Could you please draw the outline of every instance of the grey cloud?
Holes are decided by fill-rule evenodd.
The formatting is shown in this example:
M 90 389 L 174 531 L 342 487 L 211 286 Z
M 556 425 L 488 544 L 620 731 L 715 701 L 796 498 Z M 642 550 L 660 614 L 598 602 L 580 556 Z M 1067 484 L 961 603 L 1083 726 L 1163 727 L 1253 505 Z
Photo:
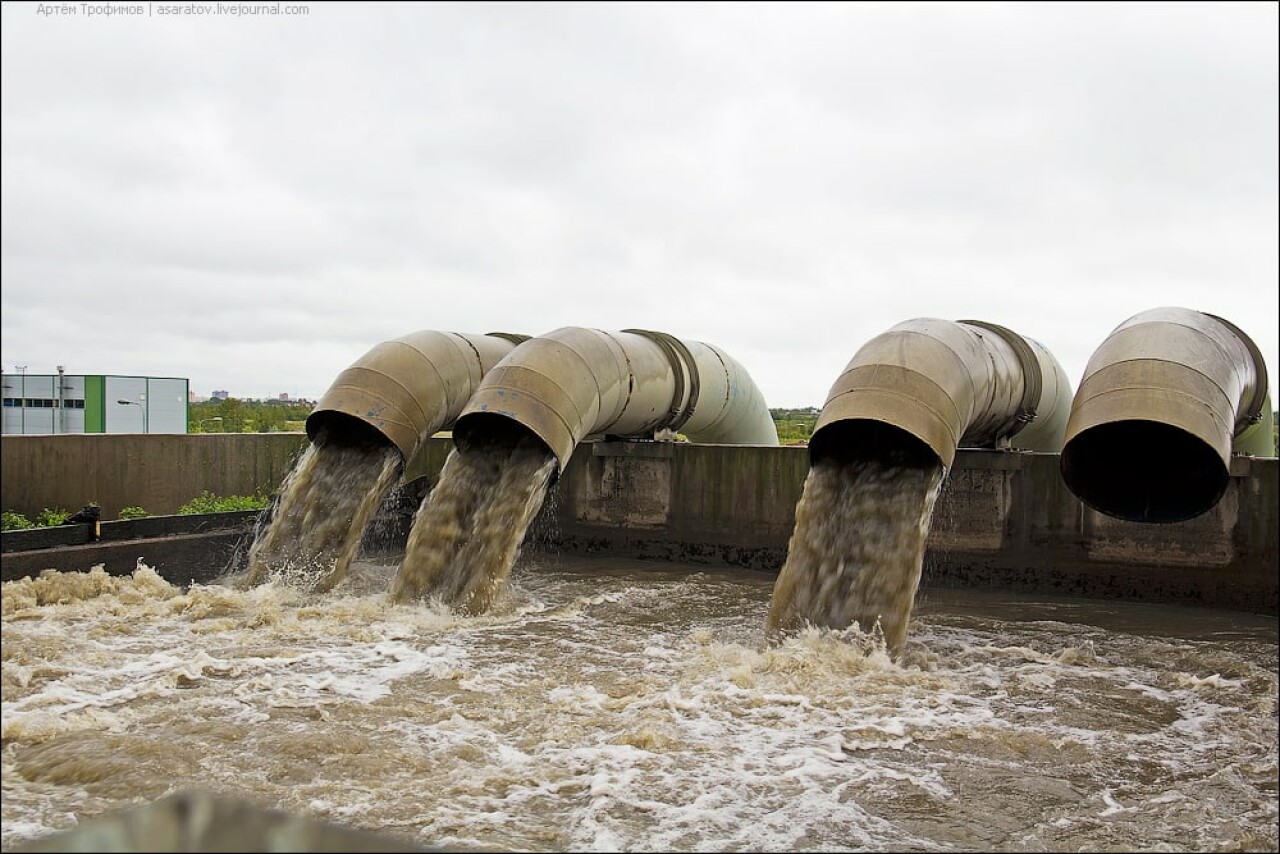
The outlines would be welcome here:
M 81 361 L 80 369 L 192 376 L 195 389 L 319 394 L 338 371 L 374 343 L 420 328 L 538 333 L 567 325 L 658 328 L 723 347 L 742 361 L 776 405 L 819 405 L 839 370 L 864 341 L 910 316 L 973 317 L 1000 322 L 1046 343 L 1076 380 L 1094 346 L 1131 313 L 1175 303 L 1235 319 L 1276 366 L 1276 7 L 1220 4 L 315 4 L 310 17 L 292 21 L 45 21 L 8 2 L 3 8 L 3 357 L 7 362 Z M 39 319 L 69 303 L 84 312 L 51 333 Z

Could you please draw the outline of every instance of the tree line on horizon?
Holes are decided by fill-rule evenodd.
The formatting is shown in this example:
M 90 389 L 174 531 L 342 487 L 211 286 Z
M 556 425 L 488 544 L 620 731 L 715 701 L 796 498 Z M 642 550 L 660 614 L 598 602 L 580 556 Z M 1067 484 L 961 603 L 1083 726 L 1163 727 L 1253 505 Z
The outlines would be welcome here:
M 229 397 L 188 404 L 188 433 L 262 433 L 300 431 L 304 429 L 305 421 L 316 405 L 311 401 L 248 400 Z

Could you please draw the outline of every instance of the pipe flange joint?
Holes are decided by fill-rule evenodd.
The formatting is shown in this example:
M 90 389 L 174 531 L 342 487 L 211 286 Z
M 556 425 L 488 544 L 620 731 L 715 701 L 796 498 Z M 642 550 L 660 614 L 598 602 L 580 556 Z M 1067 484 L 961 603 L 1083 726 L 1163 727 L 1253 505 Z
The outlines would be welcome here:
M 686 345 L 679 339 L 666 333 L 651 330 L 637 329 L 623 329 L 624 333 L 634 334 L 647 338 L 655 343 L 667 358 L 672 367 L 674 380 L 672 400 L 668 410 L 667 421 L 657 426 L 654 430 L 668 429 L 676 432 L 687 422 L 694 412 L 698 400 L 700 384 L 697 368 L 692 354 Z M 687 403 L 684 399 L 684 377 L 687 370 L 689 378 L 689 391 Z
M 486 335 L 490 337 L 494 337 L 506 340 L 518 346 L 520 344 L 530 339 L 530 336 L 517 333 L 495 332 L 487 332 Z
M 1012 437 L 1037 418 L 1037 406 L 1041 397 L 1043 381 L 1040 363 L 1034 352 L 1023 337 L 1010 329 L 996 324 L 978 320 L 962 320 L 957 323 L 984 329 L 998 336 L 1012 348 L 1019 363 L 1023 376 L 1023 394 L 1018 410 L 1004 436 Z
M 1233 323 L 1216 315 L 1205 313 L 1205 315 L 1222 324 L 1236 336 L 1247 349 L 1254 365 L 1256 379 L 1250 401 L 1242 407 L 1235 429 L 1236 437 L 1246 427 L 1260 422 L 1263 418 L 1264 408 L 1268 395 L 1268 375 L 1265 361 L 1260 350 L 1249 336 Z

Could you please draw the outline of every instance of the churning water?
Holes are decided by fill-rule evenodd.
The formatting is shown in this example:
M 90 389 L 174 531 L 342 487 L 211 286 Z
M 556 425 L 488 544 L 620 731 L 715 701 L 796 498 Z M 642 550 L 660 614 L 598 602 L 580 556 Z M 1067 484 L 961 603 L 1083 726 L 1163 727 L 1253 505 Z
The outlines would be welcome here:
M 931 517 L 945 471 L 939 463 L 905 465 L 873 459 L 859 459 L 843 462 L 828 459 L 814 462 L 806 476 L 786 560 L 776 581 L 767 629 L 772 636 L 796 630 L 807 624 L 839 629 L 858 624 L 864 631 L 883 632 L 889 651 L 898 651 L 906 640 L 909 618 L 919 584 Z
M 487 613 L 469 617 L 426 601 L 392 602 L 388 589 L 398 568 L 358 560 L 327 595 L 274 580 L 243 589 L 235 582 L 174 588 L 144 566 L 128 579 L 96 572 L 53 574 L 3 585 L 2 844 L 4 848 L 178 791 L 203 790 L 428 845 L 505 851 L 980 850 L 1275 850 L 1277 846 L 1277 632 L 1274 618 L 1174 607 L 922 590 L 898 655 L 856 630 L 803 629 L 770 644 L 764 637 L 773 575 L 617 560 L 581 560 L 523 553 Z

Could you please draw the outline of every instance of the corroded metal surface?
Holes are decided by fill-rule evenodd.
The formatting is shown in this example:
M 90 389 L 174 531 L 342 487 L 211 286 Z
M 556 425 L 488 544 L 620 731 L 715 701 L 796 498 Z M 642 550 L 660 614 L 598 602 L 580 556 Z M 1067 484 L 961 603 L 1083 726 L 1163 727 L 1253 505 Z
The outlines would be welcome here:
M 701 342 L 686 342 L 647 330 L 611 332 L 567 326 L 522 343 L 487 374 L 457 419 L 454 434 L 461 446 L 503 428 L 505 421 L 526 427 L 554 452 L 562 471 L 579 442 L 590 436 L 605 435 L 629 438 L 652 438 L 657 432 L 677 428 L 693 442 L 777 445 L 777 432 L 761 393 L 742 366 L 722 351 Z
M 514 348 L 521 337 L 499 332 L 481 335 L 423 330 L 376 345 L 340 374 L 323 395 L 306 423 L 308 435 L 315 441 L 323 426 L 355 422 L 367 424 L 399 448 L 406 461 L 411 461 L 423 440 L 452 423 L 486 372 Z
M 973 321 L 956 322 L 922 317 L 900 323 L 861 346 L 834 384 L 816 423 L 810 447 L 818 456 L 860 451 L 874 456 L 874 450 L 850 447 L 868 439 L 861 429 L 849 429 L 856 422 L 893 428 L 923 443 L 947 468 L 952 465 L 958 447 L 1015 447 L 1026 450 L 1052 452 L 1060 450 L 1071 391 L 1058 361 L 1043 346 L 1006 329 Z
M 1145 522 L 1175 522 L 1202 514 L 1219 501 L 1228 483 L 1231 456 L 1238 451 L 1273 456 L 1271 433 L 1262 423 L 1270 420 L 1270 399 L 1265 368 L 1256 347 L 1236 326 L 1214 316 L 1183 308 L 1167 307 L 1140 312 L 1119 325 L 1093 353 L 1073 401 L 1061 458 L 1062 474 L 1067 485 L 1087 506 L 1117 518 Z

